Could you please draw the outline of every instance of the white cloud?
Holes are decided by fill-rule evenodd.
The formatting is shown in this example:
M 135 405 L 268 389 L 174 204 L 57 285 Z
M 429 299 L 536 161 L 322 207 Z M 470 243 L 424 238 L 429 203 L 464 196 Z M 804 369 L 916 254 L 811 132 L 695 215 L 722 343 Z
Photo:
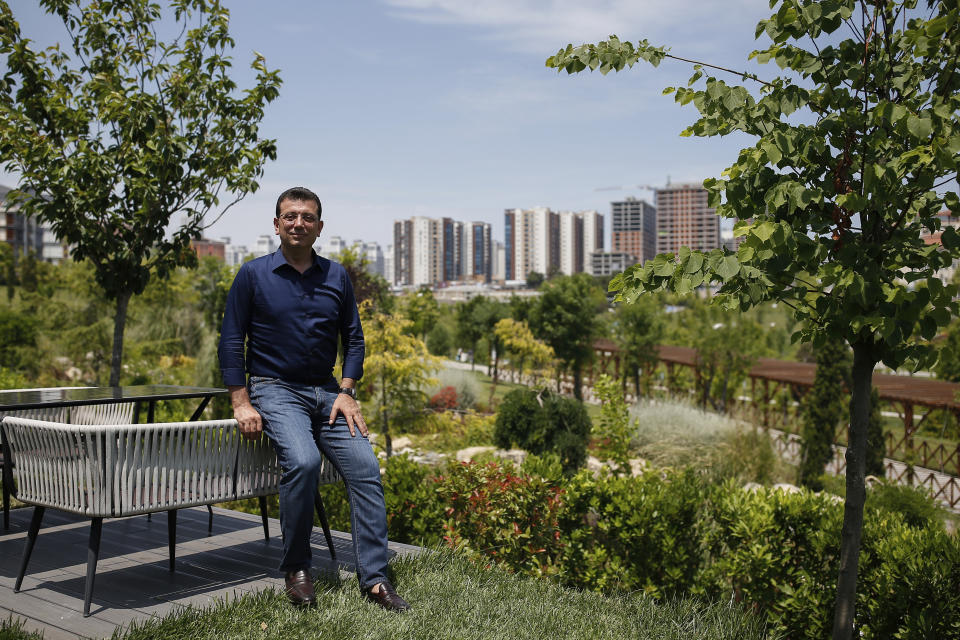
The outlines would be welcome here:
M 567 42 L 576 43 L 598 41 L 613 33 L 629 39 L 654 38 L 670 32 L 683 30 L 700 34 L 704 24 L 720 37 L 730 37 L 723 33 L 723 24 L 743 24 L 744 15 L 764 11 L 767 4 L 756 0 L 726 0 L 722 2 L 707 2 L 703 0 L 598 0 L 591 2 L 583 0 L 435 0 L 383 0 L 395 16 L 424 23 L 449 24 L 478 27 L 484 30 L 486 36 L 502 41 L 507 48 L 538 53 L 555 49 Z M 752 37 L 752 32 L 735 34 L 742 38 Z

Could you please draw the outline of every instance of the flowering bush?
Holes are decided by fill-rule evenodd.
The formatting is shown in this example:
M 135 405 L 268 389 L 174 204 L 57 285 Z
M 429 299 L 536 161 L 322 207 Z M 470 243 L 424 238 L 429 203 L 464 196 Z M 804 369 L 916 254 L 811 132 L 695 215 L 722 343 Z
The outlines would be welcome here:
M 452 410 L 457 408 L 458 404 L 458 398 L 456 389 L 452 386 L 445 386 L 430 398 L 428 405 L 431 409 L 440 410 Z

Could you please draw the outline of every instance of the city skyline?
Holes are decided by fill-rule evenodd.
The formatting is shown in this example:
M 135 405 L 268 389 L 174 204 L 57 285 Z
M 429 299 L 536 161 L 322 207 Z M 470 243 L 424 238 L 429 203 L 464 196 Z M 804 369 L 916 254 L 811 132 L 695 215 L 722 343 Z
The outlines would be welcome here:
M 656 69 L 643 65 L 620 74 L 568 76 L 546 68 L 543 61 L 567 43 L 596 42 L 612 33 L 634 41 L 644 38 L 673 48 L 674 53 L 773 76 L 778 70 L 748 63 L 756 22 L 770 12 L 765 3 L 741 0 L 724 3 L 654 0 L 642 4 L 608 0 L 586 6 L 566 0 L 492 0 L 478 6 L 465 0 L 360 0 L 354 3 L 287 2 L 282 11 L 266 11 L 254 2 L 230 5 L 234 68 L 239 87 L 249 86 L 253 50 L 263 53 L 270 68 L 279 68 L 284 81 L 278 100 L 268 106 L 261 133 L 278 141 L 278 161 L 267 163 L 259 192 L 238 204 L 204 235 L 211 238 L 230 236 L 235 243 L 252 245 L 260 234 L 270 233 L 275 197 L 289 185 L 302 184 L 316 190 L 324 204 L 325 233 L 391 244 L 392 220 L 419 216 L 491 223 L 494 237 L 504 237 L 502 213 L 506 208 L 549 207 L 554 210 L 596 210 L 609 215 L 609 202 L 631 196 L 651 200 L 650 192 L 629 185 L 694 181 L 720 175 L 746 140 L 737 136 L 713 140 L 679 137 L 680 131 L 695 119 L 695 109 L 678 107 L 661 88 L 683 84 L 693 70 L 686 64 L 667 62 Z M 36 7 L 22 4 L 13 9 L 25 35 L 43 46 L 65 40 L 63 26 Z M 0 183 L 14 186 L 16 178 L 0 172 Z M 627 189 L 603 190 L 621 184 Z

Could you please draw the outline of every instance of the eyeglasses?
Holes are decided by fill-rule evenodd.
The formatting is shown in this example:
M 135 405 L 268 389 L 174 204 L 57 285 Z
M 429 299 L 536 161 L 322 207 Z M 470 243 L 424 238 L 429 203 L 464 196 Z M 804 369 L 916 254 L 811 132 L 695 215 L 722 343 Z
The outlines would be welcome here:
M 297 213 L 287 212 L 280 215 L 279 218 L 286 224 L 294 224 L 299 217 L 305 225 L 312 225 L 317 223 L 319 218 L 316 215 L 308 213 Z

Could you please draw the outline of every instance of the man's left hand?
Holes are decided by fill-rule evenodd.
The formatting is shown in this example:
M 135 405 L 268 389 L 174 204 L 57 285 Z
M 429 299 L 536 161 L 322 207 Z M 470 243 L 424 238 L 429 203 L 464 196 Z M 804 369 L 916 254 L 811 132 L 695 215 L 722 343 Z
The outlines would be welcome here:
M 368 429 L 360 410 L 359 406 L 355 399 L 346 394 L 338 394 L 331 411 L 329 421 L 330 425 L 334 424 L 338 412 L 342 414 L 347 422 L 351 436 L 355 436 L 358 428 L 363 437 L 368 437 Z

